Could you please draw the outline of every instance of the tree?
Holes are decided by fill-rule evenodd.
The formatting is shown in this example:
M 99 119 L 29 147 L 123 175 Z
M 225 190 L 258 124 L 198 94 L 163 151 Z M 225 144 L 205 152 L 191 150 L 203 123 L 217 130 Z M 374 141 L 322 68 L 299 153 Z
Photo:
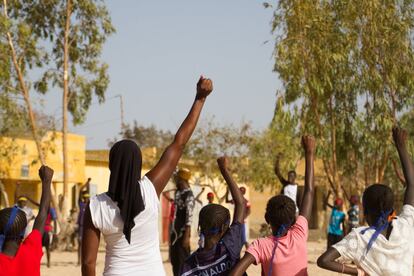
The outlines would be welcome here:
M 280 187 L 275 185 L 278 181 L 274 172 L 274 165 L 276 157 L 280 154 L 282 155 L 282 169 L 285 171 L 295 169 L 300 155 L 300 147 L 299 132 L 297 127 L 299 119 L 296 108 L 295 110 L 284 109 L 284 101 L 282 97 L 278 97 L 277 100 L 273 118 L 268 128 L 254 136 L 249 147 L 249 167 L 247 173 L 250 183 L 258 190 L 262 190 L 266 187 L 271 187 L 273 190 Z
M 31 21 L 28 16 L 33 10 L 28 2 L 32 1 L 13 1 L 9 4 L 7 0 L 3 0 L 0 6 L 2 9 L 2 13 L 0 17 L 0 32 L 1 36 L 0 41 L 0 57 L 1 61 L 0 76 L 0 88 L 2 95 L 2 106 L 7 107 L 6 111 L 11 111 L 11 118 L 18 118 L 19 116 L 17 105 L 12 99 L 21 96 L 24 101 L 31 128 L 32 136 L 36 144 L 40 161 L 44 163 L 44 155 L 41 145 L 41 138 L 39 135 L 30 95 L 30 82 L 26 82 L 28 71 L 34 67 L 41 68 L 48 62 L 47 56 L 39 45 L 40 37 L 39 32 L 32 29 Z M 10 121 L 3 125 L 4 128 Z
M 52 4 L 47 1 L 40 3 L 28 0 L 22 1 L 11 1 L 3 0 L 0 4 L 1 13 L 0 16 L 0 75 L 1 107 L 5 107 L 6 115 L 2 125 L 3 130 L 6 130 L 11 122 L 18 123 L 13 126 L 20 126 L 25 124 L 22 122 L 23 114 L 28 118 L 32 137 L 36 144 L 37 149 L 40 162 L 44 165 L 45 159 L 36 118 L 30 96 L 31 83 L 28 79 L 28 71 L 34 68 L 43 68 L 48 62 L 48 56 L 40 45 L 40 41 L 43 37 L 48 35 L 46 19 L 53 18 L 50 13 Z M 19 95 L 23 98 L 25 113 L 20 113 L 22 105 L 17 104 L 16 100 L 20 99 Z M 52 201 L 55 207 L 57 206 L 54 189 L 52 185 Z M 61 218 L 59 210 L 57 210 L 58 217 Z
M 299 128 L 303 131 L 313 133 L 318 139 L 318 156 L 322 159 L 326 176 L 331 188 L 337 196 L 342 196 L 342 192 L 360 190 L 369 183 L 383 181 L 385 173 L 391 166 L 389 162 L 392 126 L 402 114 L 411 108 L 414 97 L 412 86 L 414 67 L 413 51 L 411 43 L 411 33 L 413 29 L 413 1 L 358 1 L 354 0 L 342 1 L 301 1 L 283 0 L 278 2 L 273 19 L 273 31 L 276 36 L 275 55 L 275 69 L 283 82 L 286 105 L 301 104 Z M 364 185 L 358 180 L 364 179 Z
M 105 95 L 109 82 L 107 71 L 108 66 L 100 61 L 101 52 L 107 37 L 115 31 L 106 7 L 104 1 L 82 0 L 53 0 L 52 16 L 48 22 L 48 36 L 53 44 L 51 56 L 55 67 L 45 72 L 41 80 L 37 84 L 39 91 L 45 93 L 48 89 L 48 82 L 63 89 L 62 98 L 62 134 L 64 185 L 64 198 L 63 211 L 66 215 L 68 190 L 69 172 L 67 140 L 68 126 L 68 111 L 72 116 L 74 125 L 84 122 L 86 114 L 91 104 L 93 94 L 97 97 L 100 103 L 104 101 Z
M 138 145 L 142 148 L 149 148 L 154 147 L 158 149 L 157 154 L 162 154 L 162 150 L 166 148 L 170 144 L 174 137 L 171 131 L 167 130 L 163 130 L 158 128 L 154 125 L 146 126 L 140 124 L 135 120 L 133 124 L 125 124 L 122 129 L 120 135 L 124 139 L 131 139 L 137 142 Z M 112 141 L 108 144 L 111 146 L 116 142 L 117 138 Z
M 231 169 L 237 180 L 241 183 L 248 183 L 249 177 L 248 173 L 249 163 L 249 148 L 252 138 L 255 134 L 249 123 L 243 123 L 239 126 L 229 125 L 218 125 L 215 121 L 213 117 L 208 120 L 203 122 L 198 126 L 186 148 L 186 152 L 184 158 L 193 162 L 196 167 L 200 169 L 200 182 L 202 186 L 208 186 L 216 196 L 220 203 L 224 200 L 222 189 L 223 187 L 222 182 L 216 180 L 221 179 L 221 175 L 216 162 L 218 157 L 225 155 L 231 158 Z

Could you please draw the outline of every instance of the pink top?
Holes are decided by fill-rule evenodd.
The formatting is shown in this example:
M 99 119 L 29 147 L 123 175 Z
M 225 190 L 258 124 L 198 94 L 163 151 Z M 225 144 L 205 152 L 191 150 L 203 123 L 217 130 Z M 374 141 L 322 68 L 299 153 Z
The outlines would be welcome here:
M 296 222 L 289 230 L 285 236 L 279 238 L 279 242 L 272 265 L 273 265 L 273 269 L 272 276 L 288 276 L 292 275 L 299 276 L 307 276 L 307 247 L 308 227 L 308 223 L 305 217 L 299 216 Z M 256 265 L 260 263 L 262 267 L 262 275 L 268 275 L 273 251 L 275 244 L 275 238 L 272 236 L 263 238 L 255 240 L 249 247 L 247 251 L 249 253 L 256 259 L 255 263 Z

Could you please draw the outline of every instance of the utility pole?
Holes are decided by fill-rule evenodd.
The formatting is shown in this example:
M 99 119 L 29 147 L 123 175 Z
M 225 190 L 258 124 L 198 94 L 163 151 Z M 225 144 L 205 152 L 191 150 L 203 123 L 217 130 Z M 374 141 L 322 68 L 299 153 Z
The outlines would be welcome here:
M 123 98 L 121 94 L 117 95 L 114 97 L 119 97 L 120 101 L 120 105 L 121 121 L 121 132 L 122 132 L 125 126 L 124 117 L 124 111 Z

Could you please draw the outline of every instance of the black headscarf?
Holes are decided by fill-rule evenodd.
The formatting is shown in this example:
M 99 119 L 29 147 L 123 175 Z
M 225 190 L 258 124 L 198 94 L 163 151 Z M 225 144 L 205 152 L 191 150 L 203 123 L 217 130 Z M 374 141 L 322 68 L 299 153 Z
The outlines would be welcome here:
M 130 243 L 131 237 L 131 230 L 135 225 L 134 218 L 145 209 L 140 186 L 138 181 L 141 179 L 141 175 L 142 159 L 141 152 L 138 146 L 134 141 L 128 140 L 121 140 L 113 145 L 110 151 L 109 158 L 109 166 L 110 172 L 109 188 L 107 194 L 113 201 L 117 202 L 124 225 L 123 232 L 129 244 Z

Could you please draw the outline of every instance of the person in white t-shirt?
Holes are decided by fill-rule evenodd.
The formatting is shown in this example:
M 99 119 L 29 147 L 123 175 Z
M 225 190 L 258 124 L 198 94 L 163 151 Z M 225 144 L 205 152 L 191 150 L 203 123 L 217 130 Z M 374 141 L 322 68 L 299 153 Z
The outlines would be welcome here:
M 197 84 L 197 94 L 191 109 L 175 136 L 174 141 L 167 147 L 156 166 L 141 178 L 142 160 L 141 152 L 137 144 L 130 140 L 121 140 L 113 145 L 109 154 L 109 162 L 110 176 L 108 192 L 92 197 L 84 215 L 82 250 L 81 254 L 82 276 L 96 276 L 96 264 L 101 232 L 106 243 L 106 251 L 104 276 L 113 276 L 117 275 L 130 276 L 158 276 L 165 275 L 159 247 L 158 215 L 160 206 L 159 197 L 174 172 L 185 147 L 195 128 L 206 99 L 213 89 L 212 80 L 201 77 Z
M 402 165 L 407 185 L 404 198 L 404 205 L 399 216 L 395 216 L 393 191 L 387 186 L 380 184 L 374 184 L 370 186 L 364 191 L 363 198 L 364 216 L 370 227 L 362 227 L 354 228 L 344 239 L 327 250 L 318 260 L 318 266 L 329 270 L 351 275 L 390 276 L 409 276 L 413 275 L 414 242 L 412 240 L 414 233 L 414 165 L 406 148 L 407 133 L 403 130 L 398 128 L 393 128 L 393 137 Z M 353 262 L 357 267 L 348 266 L 344 262 Z
M 280 182 L 281 182 L 282 186 L 281 194 L 285 195 L 292 199 L 295 202 L 296 206 L 296 210 L 298 213 L 298 204 L 300 201 L 298 191 L 298 186 L 296 182 L 296 171 L 292 170 L 288 172 L 288 178 L 286 179 L 283 177 L 280 171 L 280 166 L 279 164 L 281 155 L 279 154 L 276 159 L 274 169 L 276 175 Z

